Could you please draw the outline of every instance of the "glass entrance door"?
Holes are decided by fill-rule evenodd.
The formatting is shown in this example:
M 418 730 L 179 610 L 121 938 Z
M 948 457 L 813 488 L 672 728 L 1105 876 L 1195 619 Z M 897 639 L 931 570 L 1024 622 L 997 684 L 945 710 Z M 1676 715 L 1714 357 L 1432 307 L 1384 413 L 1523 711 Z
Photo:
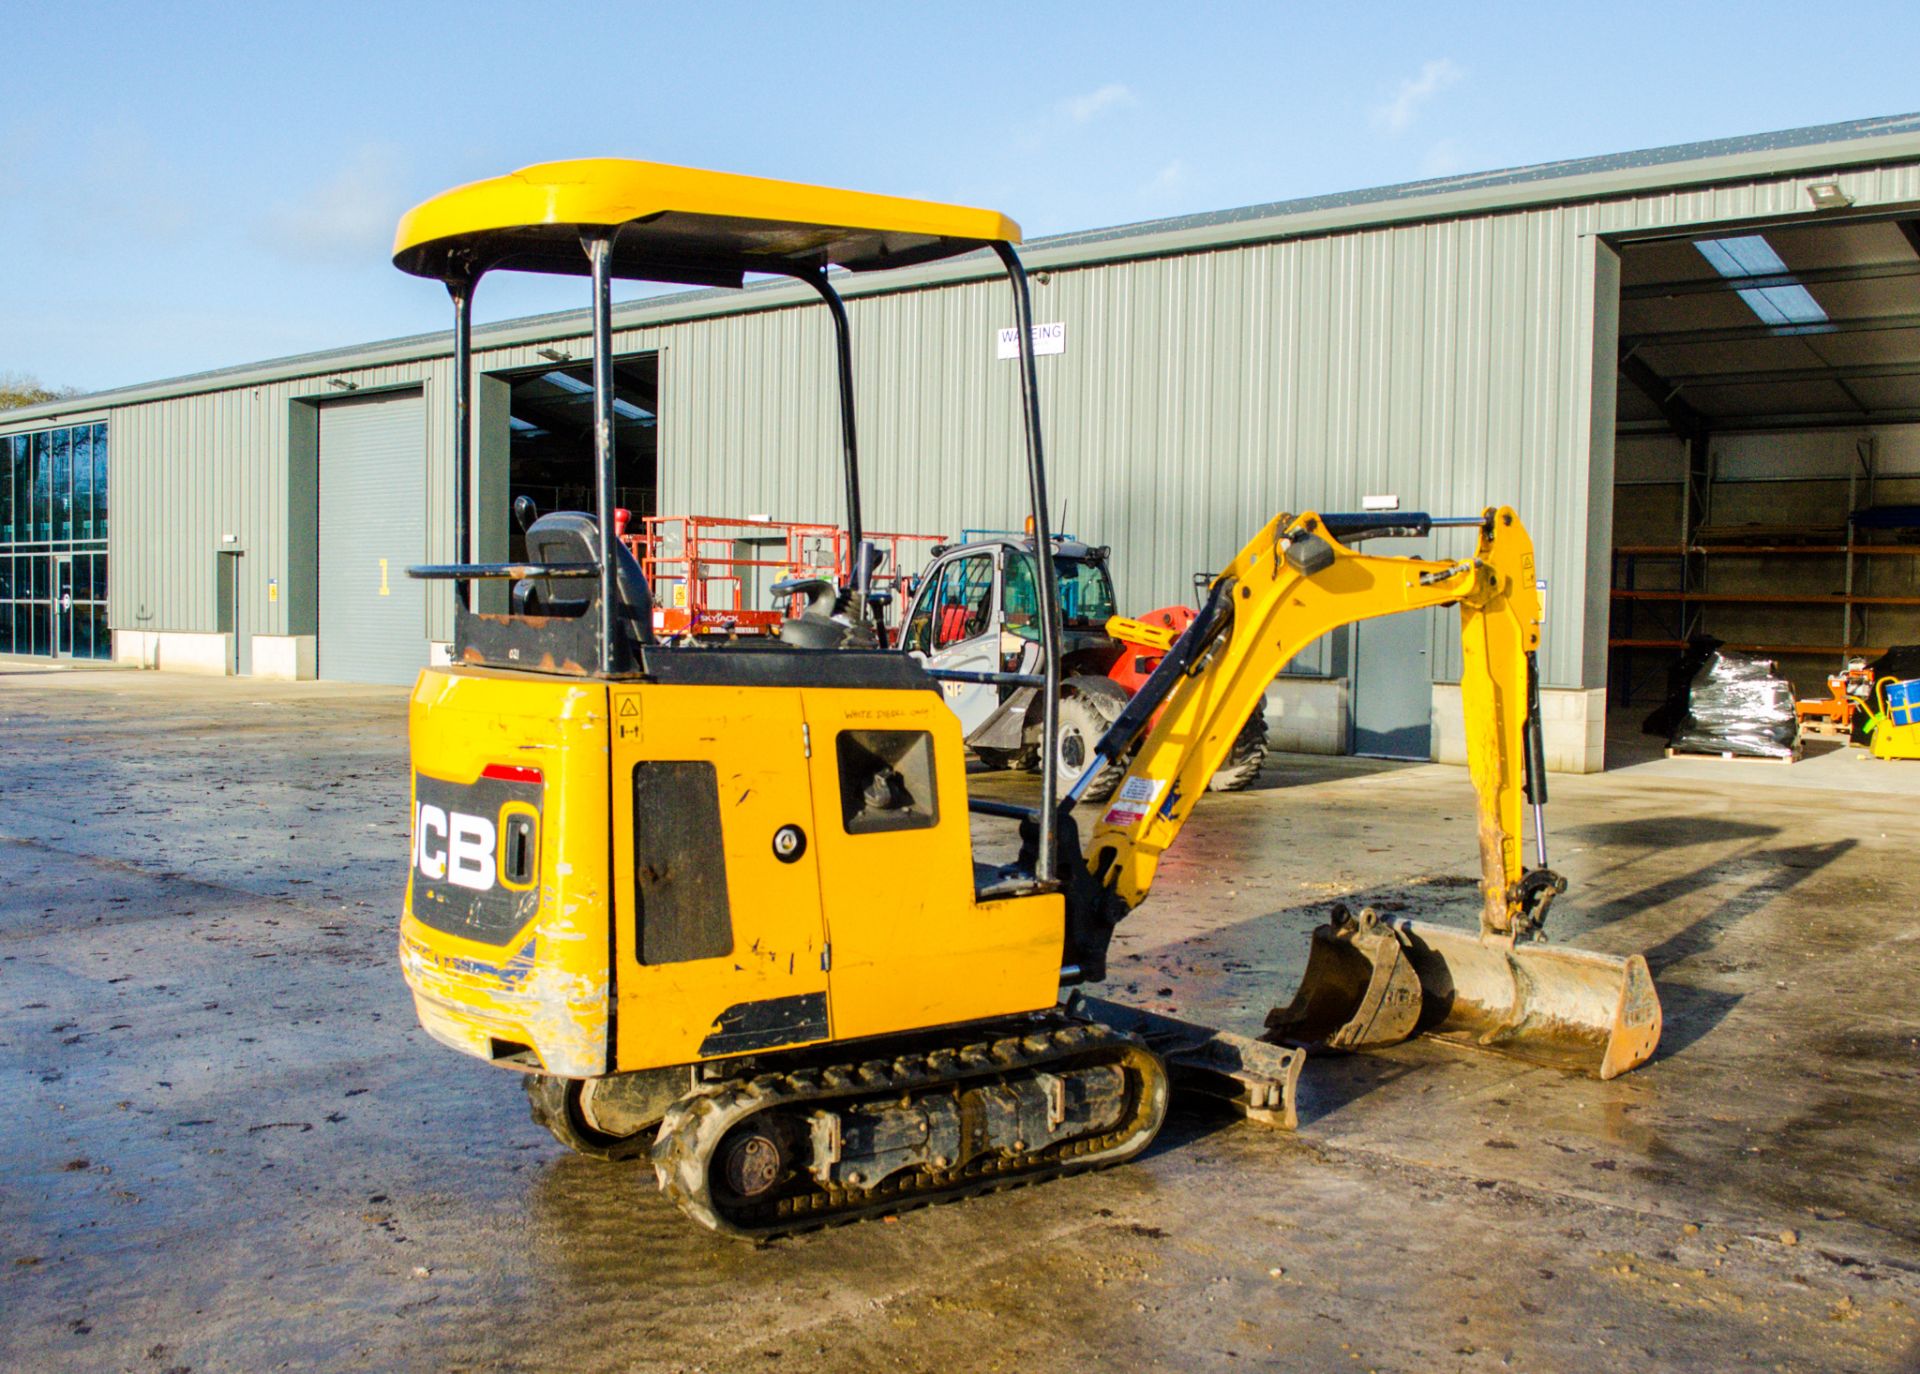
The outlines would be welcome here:
M 85 660 L 111 657 L 111 632 L 107 620 L 108 426 L 101 422 L 0 436 L 0 653 Z
M 62 658 L 74 657 L 74 610 L 73 559 L 71 555 L 53 555 L 53 592 L 52 611 L 54 622 L 54 656 Z

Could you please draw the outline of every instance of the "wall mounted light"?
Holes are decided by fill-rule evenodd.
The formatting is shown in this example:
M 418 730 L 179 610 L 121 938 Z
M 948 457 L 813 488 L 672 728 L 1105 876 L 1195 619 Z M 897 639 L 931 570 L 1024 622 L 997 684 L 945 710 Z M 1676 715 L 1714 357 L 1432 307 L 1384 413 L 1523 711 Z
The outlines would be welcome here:
M 357 390 L 357 384 L 341 378 L 329 378 L 328 385 L 333 388 L 344 391 L 350 391 Z
M 537 356 L 555 363 L 563 363 L 569 361 L 571 356 L 566 350 L 553 347 L 546 347 L 536 350 Z
M 1847 193 L 1837 181 L 1823 181 L 1810 184 L 1806 189 L 1810 200 L 1817 210 L 1831 210 L 1847 208 L 1854 204 L 1854 197 Z

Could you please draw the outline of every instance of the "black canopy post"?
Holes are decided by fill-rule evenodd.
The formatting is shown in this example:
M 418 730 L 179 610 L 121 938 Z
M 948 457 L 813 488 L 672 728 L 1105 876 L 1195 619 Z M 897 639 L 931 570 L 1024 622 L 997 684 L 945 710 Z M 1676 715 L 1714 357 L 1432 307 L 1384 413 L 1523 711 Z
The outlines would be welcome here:
M 992 246 L 1005 266 L 1014 297 L 1022 401 L 1035 546 L 1044 677 L 1041 785 L 1036 880 L 1051 881 L 1057 876 L 1055 848 L 1060 662 L 1058 608 L 1042 444 L 1036 369 L 1032 338 L 1033 322 L 1027 275 L 1011 243 L 996 241 Z
M 453 377 L 454 439 L 453 446 L 454 564 L 465 564 L 471 561 L 470 524 L 472 349 L 471 339 L 472 301 L 475 278 L 469 275 L 446 279 L 445 284 L 454 305 L 453 354 Z M 469 592 L 464 580 L 455 583 L 455 597 L 468 604 Z
M 612 348 L 611 295 L 613 231 L 595 230 L 582 235 L 590 265 L 592 282 L 593 390 L 596 514 L 599 533 L 599 672 L 610 675 L 625 664 L 625 655 L 616 636 L 618 600 L 614 514 L 617 498 L 615 480 L 614 379 Z
M 853 584 L 858 585 L 865 581 L 857 564 L 862 557 L 861 544 L 863 538 L 850 325 L 844 302 L 830 281 L 826 266 L 794 274 L 813 288 L 827 304 L 835 326 L 845 483 L 850 556 L 856 561 L 849 569 Z M 868 612 L 857 595 L 849 609 L 850 618 L 863 619 Z

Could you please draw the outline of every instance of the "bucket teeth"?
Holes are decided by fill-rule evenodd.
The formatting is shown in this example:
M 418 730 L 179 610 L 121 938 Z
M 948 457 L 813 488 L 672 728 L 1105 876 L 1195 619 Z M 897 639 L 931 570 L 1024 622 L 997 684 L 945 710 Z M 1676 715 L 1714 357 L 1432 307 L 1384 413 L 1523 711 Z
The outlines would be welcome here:
M 1316 929 L 1302 983 L 1290 1003 L 1269 1013 L 1265 1040 L 1315 1049 L 1362 1049 L 1393 1044 L 1419 1033 L 1607 1080 L 1646 1062 L 1658 1046 L 1662 1021 L 1658 995 L 1642 955 L 1615 956 L 1569 947 L 1524 943 L 1421 922 L 1378 919 L 1370 909 L 1354 916 L 1336 907 L 1332 923 Z

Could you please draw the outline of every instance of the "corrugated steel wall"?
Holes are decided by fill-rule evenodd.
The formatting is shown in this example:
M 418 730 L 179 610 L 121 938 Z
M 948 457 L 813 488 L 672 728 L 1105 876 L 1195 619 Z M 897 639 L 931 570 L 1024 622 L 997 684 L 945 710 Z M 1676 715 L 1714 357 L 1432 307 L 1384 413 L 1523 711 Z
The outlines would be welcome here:
M 1122 604 L 1139 609 L 1188 597 L 1192 572 L 1219 567 L 1273 511 L 1356 508 L 1365 493 L 1395 492 L 1407 508 L 1457 514 L 1512 500 L 1537 532 L 1549 581 L 1578 595 L 1585 566 L 1587 356 L 1575 339 L 1586 308 L 1562 216 L 1544 215 L 1400 229 L 1054 273 L 1036 292 L 1036 318 L 1066 322 L 1067 353 L 1040 360 L 1055 513 L 1065 528 L 1113 547 Z M 870 525 L 952 531 L 966 525 L 1016 525 L 1025 511 L 1014 363 L 994 360 L 993 333 L 1012 313 L 1001 282 L 859 300 L 852 305 Z M 800 519 L 839 517 L 828 353 L 794 348 L 808 321 L 824 338 L 824 314 L 797 310 L 676 328 L 663 380 L 662 507 L 774 512 Z M 1555 681 L 1577 680 L 1581 645 L 1573 634 L 1551 656 Z
M 1355 508 L 1364 494 L 1396 493 L 1406 508 L 1456 514 L 1511 502 L 1534 533 L 1550 602 L 1545 674 L 1552 685 L 1602 685 L 1604 617 L 1588 615 L 1589 594 L 1605 598 L 1611 487 L 1610 403 L 1594 436 L 1595 334 L 1596 235 L 1805 214 L 1805 176 L 1036 273 L 1035 320 L 1066 323 L 1066 354 L 1039 359 L 1054 505 L 1065 529 L 1113 547 L 1121 604 L 1139 610 L 1189 597 L 1191 573 L 1220 566 L 1273 511 Z M 1025 514 L 1014 364 L 994 360 L 993 333 L 1013 318 L 1005 283 L 987 282 L 852 301 L 869 525 L 935 531 L 1015 523 Z M 826 316 L 815 308 L 676 325 L 662 369 L 661 508 L 837 520 L 841 514 Z M 1895 166 L 1845 174 L 1862 202 L 1920 201 L 1920 169 Z M 1457 678 L 1460 663 L 1451 619 L 1436 618 L 1436 676 Z
M 288 567 L 290 453 L 289 408 L 398 389 L 424 391 L 429 558 L 445 561 L 452 558 L 451 360 L 437 360 L 329 373 L 354 387 L 350 392 L 327 385 L 326 378 L 308 378 L 126 406 L 109 411 L 113 493 L 110 533 L 110 622 L 114 628 L 212 632 L 216 628 L 215 557 L 226 535 L 234 534 L 245 553 L 242 575 L 250 579 L 257 634 L 314 633 L 314 625 L 288 625 L 292 586 L 318 569 Z M 546 366 L 531 346 L 480 353 L 480 367 L 490 371 Z M 443 584 L 429 600 L 427 636 L 444 640 L 451 636 L 451 591 Z M 616 333 L 616 350 L 637 353 L 659 346 L 657 330 Z M 280 580 L 279 599 L 268 601 L 267 580 Z
M 1067 353 L 1040 361 L 1054 503 L 1064 528 L 1113 547 L 1122 604 L 1136 610 L 1188 597 L 1192 572 L 1218 566 L 1276 509 L 1353 507 L 1367 493 L 1396 492 L 1406 507 L 1456 513 L 1510 500 L 1533 528 L 1549 587 L 1548 682 L 1599 685 L 1605 619 L 1583 603 L 1605 593 L 1611 469 L 1610 405 L 1594 406 L 1595 349 L 1609 351 L 1610 311 L 1595 313 L 1596 236 L 1805 215 L 1808 174 L 1085 267 L 1055 266 L 1036 251 L 1036 320 L 1066 322 Z M 993 332 L 1012 318 L 1004 283 L 992 281 L 860 297 L 852 301 L 868 526 L 919 531 L 1017 523 L 1025 511 L 1014 365 L 994 360 Z M 245 542 L 253 576 L 286 578 L 288 407 L 339 395 L 318 377 L 114 409 L 113 624 L 118 628 L 209 630 L 215 625 L 213 549 L 227 532 Z M 618 351 L 661 350 L 661 509 L 813 520 L 841 518 L 829 322 L 817 305 L 683 321 L 617 335 Z M 432 557 L 449 554 L 448 363 L 437 360 L 331 374 L 361 388 L 425 387 Z M 1920 168 L 1893 166 L 1846 171 L 1841 178 L 1863 206 L 1920 202 Z M 481 354 L 484 369 L 542 366 L 532 343 Z M 1437 630 L 1436 674 L 1457 675 L 1457 647 Z M 446 637 L 448 599 L 434 602 L 430 634 Z M 285 598 L 268 609 L 285 633 Z M 585 358 L 584 338 L 563 345 Z

